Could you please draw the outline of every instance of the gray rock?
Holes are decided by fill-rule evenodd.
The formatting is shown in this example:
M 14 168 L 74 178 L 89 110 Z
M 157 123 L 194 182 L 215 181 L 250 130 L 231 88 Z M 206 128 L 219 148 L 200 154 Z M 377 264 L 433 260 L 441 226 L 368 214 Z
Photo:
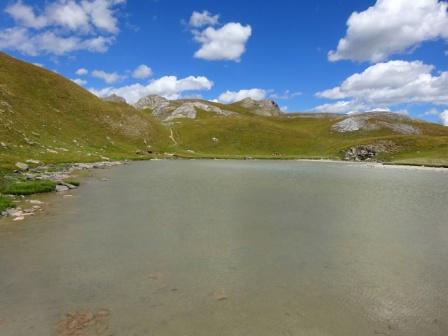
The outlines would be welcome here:
M 70 188 L 65 185 L 56 185 L 56 189 L 55 187 L 56 192 L 62 192 L 70 190 L 68 189 Z
M 247 109 L 251 110 L 252 113 L 262 116 L 280 116 L 282 113 L 278 105 L 275 101 L 271 100 L 255 100 L 250 98 L 246 98 L 239 102 L 241 106 Z
M 396 133 L 408 135 L 413 134 L 419 134 L 422 132 L 419 128 L 405 122 L 412 119 L 389 112 L 367 112 L 369 113 L 355 114 L 351 115 L 336 123 L 332 126 L 332 130 L 340 133 L 344 133 L 360 131 L 369 131 L 383 129 L 389 129 Z
M 20 162 L 16 162 L 15 166 L 21 170 L 25 171 L 29 169 L 29 167 L 26 163 Z

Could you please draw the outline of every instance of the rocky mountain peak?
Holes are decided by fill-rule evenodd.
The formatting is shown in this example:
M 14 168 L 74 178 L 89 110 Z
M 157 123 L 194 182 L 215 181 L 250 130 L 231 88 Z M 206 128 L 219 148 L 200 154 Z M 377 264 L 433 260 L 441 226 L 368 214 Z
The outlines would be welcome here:
M 124 103 L 127 103 L 125 99 L 122 97 L 115 94 L 112 94 L 112 95 L 105 97 L 101 98 L 105 101 L 114 102 Z
M 246 98 L 240 101 L 241 106 L 250 110 L 255 114 L 263 116 L 277 116 L 281 115 L 281 111 L 278 105 L 275 101 L 267 99 L 263 100 L 255 100 L 251 98 Z

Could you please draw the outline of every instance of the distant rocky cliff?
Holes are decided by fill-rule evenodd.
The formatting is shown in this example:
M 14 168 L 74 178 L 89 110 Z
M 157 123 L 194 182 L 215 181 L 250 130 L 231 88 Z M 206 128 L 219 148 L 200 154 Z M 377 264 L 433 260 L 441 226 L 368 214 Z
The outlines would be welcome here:
M 235 106 L 238 105 L 251 113 L 262 116 L 277 116 L 281 114 L 279 107 L 274 101 L 266 100 L 257 101 L 249 98 L 247 98 L 235 104 L 225 105 L 204 100 L 196 99 L 189 99 L 169 100 L 160 96 L 154 95 L 150 95 L 140 99 L 134 106 L 138 109 L 150 109 L 154 116 L 164 121 L 171 121 L 175 119 L 186 118 L 195 119 L 199 110 L 224 116 L 236 115 Z

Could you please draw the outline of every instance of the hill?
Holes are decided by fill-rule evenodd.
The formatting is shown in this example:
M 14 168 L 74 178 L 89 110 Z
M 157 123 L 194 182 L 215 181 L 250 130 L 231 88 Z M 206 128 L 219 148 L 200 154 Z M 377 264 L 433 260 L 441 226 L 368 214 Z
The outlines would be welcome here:
M 256 101 L 249 99 L 230 104 L 224 104 L 197 99 L 168 100 L 158 96 L 143 97 L 135 106 L 128 105 L 118 96 L 100 99 L 71 81 L 55 73 L 15 59 L 0 52 L 0 169 L 12 169 L 17 161 L 38 160 L 47 163 L 96 161 L 105 159 L 138 158 L 149 158 L 151 154 L 169 152 L 181 157 L 264 158 L 286 159 L 295 158 L 317 158 L 360 160 L 376 160 L 398 163 L 439 165 L 448 165 L 448 128 L 443 126 L 391 113 L 381 112 L 346 115 L 318 113 L 281 113 L 276 103 L 270 100 Z
M 143 113 L 124 103 L 104 101 L 64 77 L 42 68 L 20 61 L 0 52 L 0 170 L 10 168 L 18 161 L 29 159 L 47 162 L 96 161 L 109 157 L 113 159 L 135 156 L 136 151 L 147 149 L 149 145 L 155 151 L 164 151 L 168 142 L 168 134 L 166 128 L 156 119 L 147 113 Z

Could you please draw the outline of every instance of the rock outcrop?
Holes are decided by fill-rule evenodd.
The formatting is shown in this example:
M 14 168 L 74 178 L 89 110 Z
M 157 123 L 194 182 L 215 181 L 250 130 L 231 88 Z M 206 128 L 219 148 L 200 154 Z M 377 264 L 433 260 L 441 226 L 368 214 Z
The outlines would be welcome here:
M 257 115 L 264 116 L 281 116 L 281 111 L 278 105 L 275 101 L 271 100 L 256 100 L 249 98 L 245 98 L 238 103 L 243 107 L 247 109 L 251 112 Z
M 332 130 L 339 133 L 346 133 L 360 131 L 371 131 L 383 129 L 389 129 L 396 133 L 407 135 L 421 134 L 421 130 L 417 127 L 409 123 L 411 119 L 407 117 L 388 112 L 375 113 L 374 112 L 361 114 L 351 115 L 336 123 L 332 126 Z
M 190 100 L 169 100 L 163 97 L 155 95 L 150 95 L 140 99 L 134 106 L 138 109 L 151 109 L 153 115 L 158 118 L 164 121 L 170 121 L 181 118 L 195 119 L 197 116 L 197 112 L 200 110 L 226 116 L 234 114 L 234 112 L 222 109 L 206 101 Z
M 371 144 L 361 145 L 354 147 L 349 148 L 344 154 L 344 160 L 351 161 L 370 161 L 374 160 L 377 155 L 381 153 L 389 153 L 395 151 L 398 147 L 391 141 L 381 141 Z

